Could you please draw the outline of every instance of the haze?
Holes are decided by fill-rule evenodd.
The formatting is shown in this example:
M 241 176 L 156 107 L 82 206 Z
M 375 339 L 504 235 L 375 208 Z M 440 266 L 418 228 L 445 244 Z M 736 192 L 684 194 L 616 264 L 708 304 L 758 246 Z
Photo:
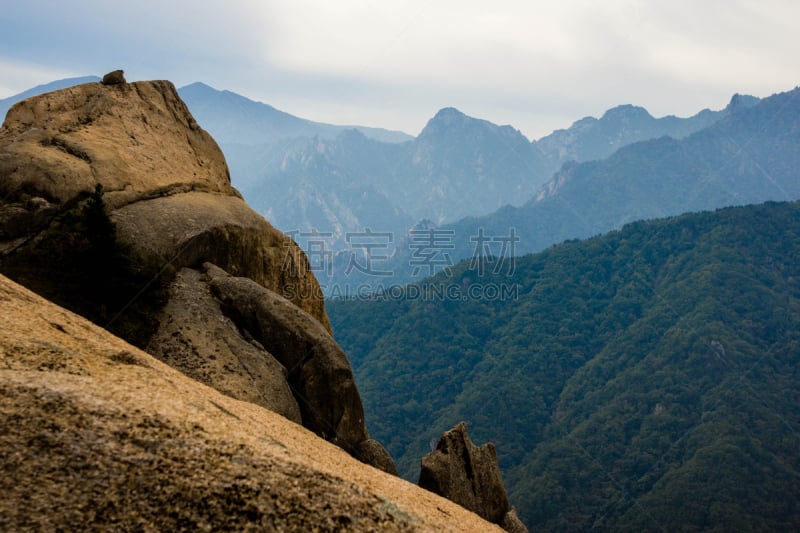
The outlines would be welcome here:
M 386 127 L 416 135 L 439 107 L 454 106 L 471 115 L 514 126 L 534 140 L 585 115 L 600 116 L 606 109 L 626 102 L 646 107 L 653 115 L 691 115 L 703 108 L 721 109 L 734 92 L 765 96 L 795 87 L 800 79 L 799 3 L 790 0 L 730 1 L 526 1 L 387 1 L 343 0 L 335 3 L 310 0 L 276 1 L 233 0 L 204 2 L 143 0 L 131 2 L 31 0 L 3 6 L 3 30 L 0 34 L 0 99 L 55 79 L 125 69 L 128 80 L 169 79 L 181 86 L 197 80 L 259 100 L 299 116 L 325 122 Z

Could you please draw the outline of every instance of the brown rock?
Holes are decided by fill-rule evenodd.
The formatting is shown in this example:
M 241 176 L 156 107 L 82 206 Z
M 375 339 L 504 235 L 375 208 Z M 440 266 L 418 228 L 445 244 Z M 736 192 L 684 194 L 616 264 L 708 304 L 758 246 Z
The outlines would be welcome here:
M 106 74 L 102 79 L 102 85 L 121 85 L 126 83 L 123 70 L 116 70 Z
M 234 195 L 223 154 L 214 140 L 199 127 L 169 81 L 134 82 L 114 89 L 97 83 L 84 84 L 40 95 L 17 103 L 8 112 L 0 134 L 0 173 L 3 177 L 2 188 L 9 193 L 39 191 L 44 198 L 63 204 L 83 192 L 91 192 L 98 182 L 104 187 L 107 202 L 112 209 L 131 202 L 168 194 L 177 190 L 197 190 Z
M 490 443 L 477 447 L 469 439 L 466 424 L 462 422 L 442 435 L 435 450 L 423 457 L 419 482 L 419 486 L 444 497 L 474 512 L 490 522 L 500 523 L 510 508 L 500 472 L 494 446 Z
M 302 424 L 300 410 L 288 384 L 286 369 L 260 344 L 243 339 L 234 323 L 224 315 L 200 272 L 185 267 L 177 275 L 170 287 L 169 301 L 158 317 L 159 328 L 147 347 L 147 351 L 188 376 L 208 385 L 234 398 L 255 403 L 282 415 L 298 424 Z
M 528 529 L 518 516 L 514 507 L 512 507 L 505 515 L 500 525 L 504 530 L 510 533 L 528 533 Z
M 377 441 L 370 438 L 356 445 L 353 455 L 363 462 L 381 470 L 389 474 L 397 476 L 398 474 L 394 461 L 384 447 Z
M 119 234 L 125 242 L 137 243 L 137 249 L 147 256 L 156 257 L 177 267 L 200 265 L 206 261 L 216 265 L 233 275 L 247 277 L 284 296 L 317 319 L 330 332 L 330 326 L 324 307 L 324 299 L 303 252 L 292 239 L 275 229 L 237 197 L 195 191 L 171 195 L 128 204 L 112 212 L 111 218 L 117 225 Z
M 119 238 L 144 265 L 175 272 L 209 262 L 224 270 L 214 275 L 213 291 L 223 302 L 227 319 L 218 313 L 215 301 L 195 274 L 185 270 L 171 289 L 170 300 L 160 314 L 158 326 L 146 322 L 127 329 L 117 323 L 118 331 L 135 331 L 141 345 L 147 344 L 154 355 L 227 394 L 272 408 L 359 457 L 391 472 L 391 459 L 378 443 L 369 443 L 362 406 L 347 358 L 332 338 L 321 292 L 301 248 L 248 207 L 230 183 L 227 165 L 217 143 L 199 127 L 171 83 L 159 80 L 110 86 L 93 83 L 49 93 L 15 104 L 0 131 L 0 196 L 5 199 L 0 215 L 0 254 L 16 254 L 57 227 L 56 216 L 79 206 L 91 191 L 103 191 L 102 198 Z M 260 348 L 234 330 L 230 318 L 264 348 Z M 139 316 L 150 317 L 153 313 L 142 311 Z
M 303 252 L 288 238 L 250 209 L 231 185 L 227 165 L 216 142 L 200 128 L 170 82 L 154 81 L 111 86 L 92 83 L 48 93 L 19 102 L 10 109 L 0 132 L 0 194 L 6 209 L 0 216 L 0 254 L 9 252 L 47 229 L 55 213 L 68 211 L 101 184 L 105 193 L 104 199 L 123 241 L 144 256 L 161 263 L 172 262 L 176 269 L 211 260 L 231 273 L 249 277 L 293 301 L 330 329 L 321 293 Z M 40 197 L 50 204 L 43 217 L 41 206 L 28 204 L 31 197 Z
M 0 452 L 3 474 L 0 478 L 0 531 L 94 531 L 110 529 L 124 531 L 371 531 L 492 532 L 500 529 L 456 505 L 396 477 L 369 468 L 307 430 L 259 406 L 230 398 L 197 382 L 76 315 L 54 305 L 0 275 Z
M 370 440 L 364 422 L 363 408 L 347 357 L 325 328 L 315 319 L 286 299 L 246 278 L 232 276 L 210 264 L 204 264 L 213 293 L 221 300 L 223 312 L 274 356 L 288 371 L 288 380 L 300 407 L 304 426 L 363 460 L 386 471 L 394 471 L 394 466 L 387 452 L 376 442 Z

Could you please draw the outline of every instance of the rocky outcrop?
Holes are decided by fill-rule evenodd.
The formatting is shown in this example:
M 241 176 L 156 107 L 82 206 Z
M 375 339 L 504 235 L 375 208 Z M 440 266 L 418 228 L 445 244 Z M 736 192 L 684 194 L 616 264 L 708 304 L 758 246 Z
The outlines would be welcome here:
M 498 465 L 496 452 L 493 444 L 488 443 L 479 447 L 474 445 L 468 436 L 466 424 L 462 422 L 442 435 L 435 450 L 424 457 L 422 461 L 419 485 L 424 488 L 442 496 L 474 512 L 483 518 L 493 523 L 502 524 L 507 531 L 527 531 L 513 509 L 509 509 L 509 503 Z
M 302 427 L 256 404 L 235 400 L 192 379 L 76 315 L 46 301 L 0 275 L 0 470 L 0 531 L 100 531 L 375 531 L 492 532 L 500 529 L 449 501 L 367 466 Z
M 126 83 L 123 70 L 116 70 L 106 74 L 102 79 L 101 83 L 105 85 L 121 85 Z
M 232 276 L 207 262 L 203 267 L 210 280 L 210 287 L 220 301 L 223 312 L 237 324 L 239 329 L 268 349 L 277 361 L 288 370 L 287 380 L 297 400 L 302 416 L 303 425 L 327 440 L 335 443 L 363 461 L 393 474 L 397 473 L 391 457 L 380 444 L 369 438 L 364 422 L 364 412 L 349 362 L 345 354 L 329 333 L 318 321 L 278 294 L 256 284 L 251 279 Z
M 177 269 L 210 260 L 234 275 L 245 276 L 286 297 L 330 328 L 321 293 L 304 255 L 295 243 L 250 209 L 230 183 L 227 165 L 218 144 L 198 125 L 170 82 L 153 81 L 118 84 L 89 83 L 37 96 L 17 103 L 9 110 L 0 132 L 0 197 L 4 199 L 0 217 L 0 253 L 8 253 L 46 231 L 55 216 L 75 206 L 99 184 L 103 187 L 104 199 L 122 240 L 144 256 Z
M 210 263 L 204 263 L 201 272 L 187 268 L 182 269 L 171 286 L 169 303 L 161 312 L 159 328 L 146 350 L 186 374 L 235 398 L 259 404 L 302 424 L 323 438 L 338 445 L 363 461 L 390 473 L 396 474 L 394 463 L 383 447 L 369 437 L 364 422 L 363 408 L 347 357 L 325 328 L 314 318 L 281 296 L 247 278 L 233 276 Z
M 515 508 L 512 507 L 505 515 L 500 525 L 504 530 L 510 533 L 528 533 L 528 529 L 521 520 L 518 515 Z
M 394 464 L 386 451 L 368 436 L 359 395 L 347 357 L 332 338 L 322 296 L 304 253 L 295 243 L 248 207 L 231 184 L 224 157 L 216 143 L 195 121 L 171 83 L 164 81 L 125 83 L 121 72 L 109 74 L 103 83 L 90 83 L 20 101 L 9 111 L 0 136 L 0 271 L 13 271 L 39 289 L 51 278 L 50 296 L 87 314 L 107 305 L 103 294 L 146 274 L 119 304 L 119 311 L 104 311 L 91 318 L 102 324 L 114 324 L 115 331 L 186 374 L 230 396 L 274 410 L 378 468 L 394 473 Z M 129 308 L 146 294 L 153 296 L 135 323 Z M 70 265 L 58 265 L 59 255 L 70 258 Z M 163 279 L 163 295 L 150 286 L 159 286 L 158 279 Z M 97 226 L 103 235 L 94 235 L 88 226 Z
M 300 409 L 287 380 L 287 370 L 263 346 L 252 339 L 243 338 L 236 324 L 222 313 L 218 302 L 212 294 L 204 275 L 195 269 L 183 268 L 169 288 L 169 300 L 158 318 L 159 328 L 148 344 L 147 351 L 181 372 L 234 398 L 263 406 L 297 423 L 302 424 Z

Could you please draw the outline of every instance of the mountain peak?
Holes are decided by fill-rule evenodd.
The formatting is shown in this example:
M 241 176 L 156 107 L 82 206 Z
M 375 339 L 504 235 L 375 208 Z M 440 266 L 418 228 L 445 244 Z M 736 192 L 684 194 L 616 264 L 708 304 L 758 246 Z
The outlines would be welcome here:
M 203 90 L 212 91 L 216 92 L 217 90 L 209 85 L 199 81 L 194 82 L 182 87 L 181 90 Z
M 454 107 L 446 107 L 439 110 L 434 117 L 434 120 L 439 120 L 457 118 L 469 118 L 462 112 Z
M 481 130 L 506 137 L 517 137 L 524 138 L 521 132 L 508 125 L 501 126 L 486 120 L 472 117 L 453 107 L 446 107 L 439 110 L 434 117 L 430 119 L 423 130 L 420 134 L 420 138 L 424 138 L 432 135 L 436 135 L 445 132 L 456 131 L 460 129 L 468 128 Z
M 626 104 L 617 106 L 606 111 L 600 120 L 649 119 L 653 119 L 652 115 L 644 108 L 642 107 L 629 104 Z
M 726 111 L 733 112 L 739 110 L 748 108 L 754 106 L 761 100 L 758 98 L 750 95 L 746 95 L 735 93 L 731 98 L 729 103 L 726 108 Z
M 444 128 L 451 128 L 454 126 L 463 124 L 471 120 L 478 120 L 470 117 L 454 107 L 446 107 L 441 109 L 430 119 L 421 133 L 421 136 L 431 132 L 433 130 L 438 130 Z

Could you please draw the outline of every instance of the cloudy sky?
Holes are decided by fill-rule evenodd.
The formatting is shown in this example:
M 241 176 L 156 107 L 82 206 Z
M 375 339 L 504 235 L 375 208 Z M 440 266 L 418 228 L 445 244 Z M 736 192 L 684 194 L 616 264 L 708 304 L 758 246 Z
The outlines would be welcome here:
M 180 86 L 196 81 L 233 91 L 303 117 L 326 122 L 387 127 L 416 135 L 439 108 L 452 105 L 473 116 L 516 127 L 530 138 L 537 138 L 587 115 L 599 116 L 608 108 L 627 102 L 643 106 L 656 116 L 671 114 L 688 116 L 706 107 L 719 110 L 735 92 L 764 96 L 800 86 L 800 3 L 796 0 L 582 0 L 260 0 L 136 0 L 29 0 L 6 3 L 0 10 L 0 99 L 55 79 L 125 69 L 128 80 L 169 79 Z

